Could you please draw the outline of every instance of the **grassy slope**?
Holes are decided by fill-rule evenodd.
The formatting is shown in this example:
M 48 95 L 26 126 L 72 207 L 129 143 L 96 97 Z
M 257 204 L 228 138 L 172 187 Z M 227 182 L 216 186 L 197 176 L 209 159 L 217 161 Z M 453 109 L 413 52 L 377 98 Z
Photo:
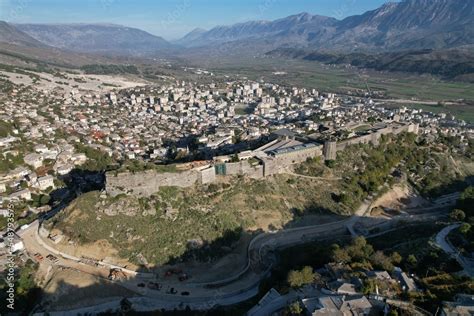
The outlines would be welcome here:
M 295 218 L 295 214 L 326 214 L 330 210 L 342 212 L 341 208 L 331 198 L 331 192 L 338 189 L 329 185 L 322 188 L 317 180 L 308 179 L 288 180 L 291 176 L 281 175 L 265 181 L 237 179 L 232 185 L 212 185 L 208 187 L 189 190 L 174 188 L 163 188 L 152 198 L 139 200 L 131 197 L 120 197 L 103 202 L 109 207 L 115 203 L 126 203 L 124 208 L 140 210 L 133 216 L 123 214 L 108 216 L 98 211 L 100 199 L 98 192 L 91 192 L 79 197 L 72 206 L 58 217 L 56 227 L 64 231 L 71 237 L 84 243 L 92 242 L 106 238 L 115 248 L 120 250 L 120 255 L 137 263 L 135 256 L 141 252 L 150 263 L 161 264 L 169 261 L 173 256 L 178 257 L 186 253 L 188 240 L 200 239 L 209 243 L 216 243 L 217 248 L 213 248 L 212 256 L 220 255 L 220 247 L 236 239 L 231 238 L 233 232 L 266 228 L 270 225 L 278 227 L 287 224 Z M 156 215 L 142 215 L 144 210 L 156 210 Z M 203 251 L 200 255 L 207 258 L 212 251 Z M 92 221 L 98 225 L 88 225 Z M 221 236 L 228 236 L 223 241 Z

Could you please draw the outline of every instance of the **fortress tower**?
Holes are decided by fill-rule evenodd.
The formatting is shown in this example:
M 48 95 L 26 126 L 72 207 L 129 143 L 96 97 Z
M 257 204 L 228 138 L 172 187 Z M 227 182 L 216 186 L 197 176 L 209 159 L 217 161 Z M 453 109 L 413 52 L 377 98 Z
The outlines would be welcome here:
M 323 152 L 325 160 L 335 160 L 337 155 L 337 142 L 335 141 L 326 141 L 324 145 Z

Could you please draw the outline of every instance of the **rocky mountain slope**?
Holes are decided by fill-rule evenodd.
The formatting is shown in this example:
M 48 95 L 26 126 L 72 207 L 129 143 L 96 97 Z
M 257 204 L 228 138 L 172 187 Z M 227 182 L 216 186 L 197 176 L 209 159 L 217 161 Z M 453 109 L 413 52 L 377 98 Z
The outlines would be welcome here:
M 41 42 L 17 28 L 13 25 L 0 20 L 0 65 L 20 66 L 30 68 L 34 68 L 39 65 L 42 69 L 46 65 L 58 67 L 74 68 L 85 65 L 98 64 L 119 64 L 123 63 L 130 64 L 140 62 L 140 60 L 132 57 L 126 56 L 123 57 L 119 56 L 101 56 L 94 54 L 85 53 L 49 46 Z
M 0 43 L 19 45 L 31 47 L 44 47 L 47 46 L 25 33 L 19 30 L 13 26 L 3 21 L 0 21 Z
M 191 34 L 186 35 L 179 43 L 189 47 L 205 46 L 234 41 L 268 40 L 272 40 L 279 43 L 290 43 L 297 42 L 303 44 L 307 38 L 312 36 L 310 32 L 316 32 L 325 28 L 333 26 L 338 20 L 328 17 L 313 15 L 305 13 L 291 16 L 273 21 L 253 21 L 227 26 L 218 26 L 206 32 L 202 32 L 196 36 L 190 36 Z
M 172 45 L 162 38 L 138 29 L 124 26 L 108 24 L 16 24 L 15 26 L 20 30 L 28 34 L 42 43 L 58 48 L 70 50 L 76 52 L 136 56 L 140 56 L 157 55 L 161 52 L 172 47 Z
M 186 36 L 180 42 L 188 47 L 205 46 L 209 47 L 224 43 L 232 43 L 239 47 L 243 47 L 247 41 L 249 47 L 253 46 L 252 40 L 267 41 L 272 42 L 273 49 L 282 46 L 318 49 L 327 49 L 343 51 L 398 50 L 408 49 L 441 48 L 448 48 L 474 44 L 474 1 L 456 0 L 405 0 L 400 2 L 388 3 L 375 10 L 369 11 L 361 15 L 351 16 L 339 21 L 332 18 L 304 13 L 273 21 L 254 21 L 227 26 L 220 26 L 193 36 Z

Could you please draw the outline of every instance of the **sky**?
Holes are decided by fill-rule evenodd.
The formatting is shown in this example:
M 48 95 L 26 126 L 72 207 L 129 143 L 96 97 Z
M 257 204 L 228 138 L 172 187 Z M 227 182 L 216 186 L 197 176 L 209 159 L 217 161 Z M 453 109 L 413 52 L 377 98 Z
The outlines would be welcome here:
M 197 27 L 208 29 L 218 25 L 226 25 L 253 20 L 272 20 L 303 12 L 334 17 L 338 19 L 375 9 L 388 0 L 0 0 L 0 20 L 15 23 L 114 23 L 139 28 L 169 40 L 178 39 Z

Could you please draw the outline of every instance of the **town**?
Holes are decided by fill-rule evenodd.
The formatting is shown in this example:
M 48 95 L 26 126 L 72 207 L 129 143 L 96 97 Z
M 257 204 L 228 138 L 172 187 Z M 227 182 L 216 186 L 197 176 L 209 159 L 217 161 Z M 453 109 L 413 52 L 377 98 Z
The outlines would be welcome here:
M 442 138 L 452 138 L 458 141 L 453 151 L 463 156 L 472 148 L 473 126 L 444 113 L 435 114 L 405 107 L 387 109 L 383 101 L 375 101 L 370 98 L 322 92 L 294 87 L 285 87 L 271 83 L 244 81 L 219 81 L 205 86 L 182 81 L 165 86 L 149 85 L 105 92 L 81 91 L 77 88 L 44 90 L 10 84 L 2 91 L 1 162 L 0 190 L 3 219 L 11 215 L 7 205 L 13 204 L 18 232 L 14 242 L 14 252 L 27 258 L 32 255 L 30 241 L 21 240 L 35 230 L 35 222 L 51 218 L 82 193 L 97 189 L 114 199 L 126 194 L 148 198 L 166 187 L 188 188 L 209 185 L 224 177 L 242 177 L 252 179 L 264 179 L 280 173 L 292 173 L 295 167 L 319 158 L 330 166 L 345 148 L 360 144 L 378 145 L 388 137 L 412 133 L 435 145 Z M 393 268 L 402 261 L 395 254 L 389 259 L 377 252 L 378 259 L 371 265 L 385 270 L 370 269 L 362 280 L 353 276 L 341 262 L 334 262 L 315 272 L 296 271 L 305 281 L 297 281 L 285 295 L 272 288 L 247 315 L 269 314 L 287 306 L 295 313 L 304 309 L 313 315 L 354 313 L 370 314 L 376 311 L 401 310 L 423 315 L 429 313 L 400 299 L 400 293 L 419 293 L 416 281 L 399 268 Z M 54 245 L 65 239 L 64 235 L 52 232 L 41 226 L 37 237 L 45 244 L 46 253 L 36 252 L 33 257 L 38 262 L 72 267 L 91 266 L 110 271 L 109 278 L 115 282 L 127 282 L 122 286 L 138 288 L 147 285 L 152 291 L 159 291 L 162 286 L 149 281 L 149 276 L 139 274 L 122 266 L 83 256 L 76 258 L 54 249 Z M 343 237 L 347 227 L 358 236 L 353 222 L 332 228 L 333 233 L 340 231 Z M 460 308 L 473 303 L 460 295 L 459 301 L 443 308 Z M 166 290 L 174 296 L 181 287 L 181 295 L 194 294 L 180 284 Z M 262 266 L 251 270 L 268 269 L 268 259 L 261 254 Z M 368 285 L 377 286 L 376 295 L 366 289 Z M 130 299 L 119 304 L 123 307 L 135 302 Z M 180 272 L 180 282 L 188 279 L 188 275 Z M 257 273 L 259 278 L 267 276 L 264 271 Z M 146 299 L 154 301 L 153 295 L 145 295 Z M 189 304 L 198 310 L 204 306 Z M 2 263 L 7 265 L 7 257 L 3 256 Z M 132 275 L 136 280 L 124 281 Z M 223 297 L 220 301 L 223 305 L 228 304 Z M 250 290 L 246 295 L 255 295 Z
M 33 195 L 46 195 L 61 184 L 62 179 L 78 166 L 86 162 L 88 148 L 100 152 L 133 171 L 134 164 L 169 164 L 185 162 L 191 167 L 193 161 L 201 161 L 199 169 L 204 170 L 203 161 L 215 160 L 215 164 L 248 160 L 255 157 L 261 175 L 274 173 L 273 168 L 285 168 L 284 159 L 290 165 L 324 152 L 325 159 L 334 161 L 336 152 L 347 144 L 377 141 L 369 136 L 392 132 L 392 125 L 396 129 L 417 132 L 435 139 L 437 134 L 461 138 L 460 150 L 467 147 L 473 127 L 446 114 L 435 114 L 405 108 L 389 109 L 369 98 L 364 99 L 303 89 L 282 87 L 269 83 L 247 82 L 229 82 L 204 86 L 195 86 L 181 82 L 174 86 L 164 87 L 144 87 L 103 94 L 81 93 L 73 88 L 68 94 L 55 91 L 36 91 L 26 87 L 15 89 L 3 94 L 5 107 L 1 110 L 3 122 L 3 136 L 0 140 L 3 155 L 0 188 L 4 200 L 31 200 Z M 35 143 L 29 151 L 17 148 L 20 142 Z M 291 155 L 297 151 L 297 159 Z

